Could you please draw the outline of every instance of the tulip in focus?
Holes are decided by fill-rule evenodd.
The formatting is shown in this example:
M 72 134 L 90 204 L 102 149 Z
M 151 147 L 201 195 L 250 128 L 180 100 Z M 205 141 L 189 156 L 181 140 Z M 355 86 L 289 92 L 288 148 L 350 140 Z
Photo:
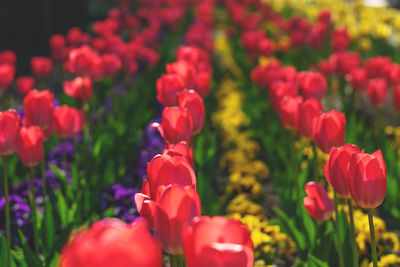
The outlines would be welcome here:
M 104 219 L 95 223 L 88 229 L 83 229 L 78 231 L 71 235 L 69 240 L 62 249 L 58 264 L 58 267 L 76 267 L 80 266 L 85 267 L 129 267 L 133 266 L 138 267 L 162 267 L 162 254 L 159 245 L 147 227 L 145 222 L 139 221 L 131 224 L 127 224 L 117 219 Z
M 247 226 L 236 220 L 217 216 L 211 218 L 205 216 L 195 218 L 188 227 L 183 230 L 183 242 L 185 259 L 188 267 L 228 267 L 252 267 L 254 263 L 253 249 L 254 249 L 251 237 L 251 233 Z
M 7 110 L 9 111 L 0 112 L 0 156 L 5 156 L 10 155 L 16 152 L 18 144 L 20 125 L 20 118 L 18 114 L 13 110 Z
M 38 165 L 43 160 L 44 148 L 43 141 L 44 143 L 44 135 L 42 131 L 38 126 L 23 127 L 24 126 L 20 128 L 19 135 L 19 140 L 18 145 L 17 152 L 23 164 L 29 167 L 33 167 Z
M 196 134 L 200 132 L 203 126 L 205 118 L 205 109 L 203 100 L 199 94 L 196 91 L 192 90 L 185 90 L 180 93 L 179 92 L 178 99 L 179 107 L 184 110 L 188 111 L 192 119 L 193 125 L 193 134 Z
M 349 173 L 348 180 L 351 196 L 358 206 L 365 209 L 372 209 L 381 205 L 385 197 L 387 184 L 386 167 L 381 151 L 379 150 L 371 154 L 365 153 L 354 153 L 351 158 L 349 164 Z
M 334 203 L 329 197 L 324 187 L 318 183 L 312 182 L 308 182 L 305 186 L 305 191 L 307 195 L 303 200 L 304 207 L 309 214 L 315 219 L 322 222 L 328 220 L 332 217 L 334 209 Z
M 344 144 L 345 136 L 345 132 L 346 120 L 345 115 L 336 110 L 332 110 L 328 112 L 320 114 L 314 121 L 312 134 L 313 138 L 317 145 L 323 152 L 328 153 L 332 147 L 336 147 L 340 146 Z
M 79 110 L 73 107 L 69 107 L 64 105 L 65 106 L 60 106 L 54 109 L 53 127 L 56 134 L 61 138 L 70 138 L 74 137 L 82 131 L 84 127 L 85 123 L 84 115 L 82 110 Z

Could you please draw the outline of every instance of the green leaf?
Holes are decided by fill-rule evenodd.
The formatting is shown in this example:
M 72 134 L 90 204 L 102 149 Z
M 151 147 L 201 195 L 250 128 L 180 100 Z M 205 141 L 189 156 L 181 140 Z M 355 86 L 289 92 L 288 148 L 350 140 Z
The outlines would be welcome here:
M 50 202 L 51 201 L 45 201 L 45 212 L 43 220 L 43 225 L 42 229 L 44 236 L 44 246 L 47 252 L 48 252 L 53 245 L 55 234 L 55 222 L 53 214 L 53 208 Z
M 49 250 L 46 256 L 46 262 L 52 262 L 54 261 L 54 257 L 58 257 L 57 252 L 61 250 L 65 243 L 67 242 L 69 234 L 70 234 L 73 228 L 73 224 L 71 223 L 64 229 L 63 229 L 59 235 L 53 243 L 52 247 Z
M 309 254 L 308 257 L 308 261 L 307 266 L 310 267 L 329 267 L 328 263 L 316 257 L 311 254 Z
M 305 251 L 306 249 L 306 239 L 304 235 L 295 225 L 292 219 L 291 219 L 281 210 L 277 208 L 274 208 L 274 211 L 276 214 L 280 219 L 283 224 L 283 227 L 294 240 L 295 241 L 297 246 L 300 251 Z
M 1 247 L 0 256 L 0 266 L 7 266 L 7 242 L 5 237 L 1 232 L 0 235 L 0 249 Z
M 24 257 L 29 267 L 40 267 L 41 265 L 40 261 L 37 255 L 34 255 L 25 238 L 24 234 L 19 230 L 18 232 L 21 242 L 23 250 Z
M 314 248 L 315 243 L 316 239 L 316 234 L 315 223 L 314 221 L 304 208 L 303 208 L 300 204 L 298 208 L 301 210 L 301 214 L 303 225 L 306 231 L 307 235 L 308 245 L 309 243 L 310 248 Z
M 61 223 L 61 227 L 64 228 L 68 223 L 68 215 L 69 213 L 66 201 L 64 197 L 59 189 L 58 188 L 55 192 L 55 193 L 57 200 L 57 207 Z

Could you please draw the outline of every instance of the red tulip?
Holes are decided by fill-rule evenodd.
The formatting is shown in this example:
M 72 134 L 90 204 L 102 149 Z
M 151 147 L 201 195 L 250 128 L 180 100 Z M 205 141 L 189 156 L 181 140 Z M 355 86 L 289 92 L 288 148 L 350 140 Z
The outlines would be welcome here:
M 379 107 L 383 106 L 387 96 L 387 92 L 388 90 L 386 81 L 382 78 L 377 78 L 375 79 L 371 79 L 368 83 L 367 91 L 368 95 L 369 98 L 371 102 L 375 107 Z
M 297 71 L 295 67 L 289 65 L 289 66 L 282 67 L 279 71 L 279 72 L 278 76 L 283 82 L 296 84 L 297 80 L 297 75 L 298 75 Z M 297 94 L 297 88 L 296 90 L 296 96 Z
M 180 46 L 176 51 L 176 55 L 177 61 L 182 60 L 184 60 L 195 65 L 201 60 L 202 54 L 200 49 L 196 47 L 192 46 Z
M 33 74 L 41 78 L 45 78 L 49 76 L 51 74 L 52 68 L 52 62 L 50 58 L 42 57 L 33 57 L 31 60 L 31 69 Z
M 141 193 L 136 193 L 134 196 L 134 201 L 138 212 L 145 221 L 147 222 L 150 229 L 154 230 L 155 228 L 156 208 L 155 201 L 151 199 L 150 186 L 148 181 L 144 180 L 142 185 L 142 189 Z M 164 187 L 162 192 L 163 192 L 165 188 Z
M 300 105 L 302 101 L 302 97 L 284 97 L 280 102 L 279 114 L 282 126 L 286 129 L 291 129 L 295 128 L 295 123 L 298 111 L 299 105 Z
M 365 61 L 364 66 L 370 79 L 373 78 L 384 77 L 384 71 L 392 62 L 391 63 L 391 58 L 389 57 L 376 56 L 368 59 Z
M 362 153 L 354 153 L 351 158 L 349 164 L 349 173 L 348 180 L 351 196 L 358 206 L 365 209 L 375 208 L 381 204 L 384 200 L 386 192 L 386 168 L 382 153 L 380 149 L 372 154 Z
M 325 166 L 325 176 L 328 182 L 332 187 L 336 193 L 340 196 L 344 198 L 351 198 L 348 182 L 348 177 L 349 171 L 348 167 L 350 159 L 353 153 L 360 153 L 360 151 L 356 145 L 346 144 L 338 148 L 334 147 L 331 148 L 329 158 Z
M 101 65 L 102 73 L 103 75 L 111 77 L 116 75 L 121 69 L 122 65 L 121 59 L 116 55 L 112 54 L 105 54 L 101 56 Z
M 0 67 L 0 90 L 4 90 L 11 86 L 13 82 L 15 76 L 15 72 L 16 72 L 15 68 L 13 65 L 5 64 L 1 64 Z
M 314 98 L 310 98 L 305 101 L 299 104 L 297 115 L 295 119 L 296 128 L 299 132 L 301 134 L 307 137 L 312 137 L 312 132 L 314 120 L 318 117 L 320 113 L 322 113 L 323 109 L 322 105 L 319 100 L 318 100 Z
M 189 146 L 186 142 L 179 142 L 181 143 L 174 144 L 170 144 L 164 149 L 163 154 L 167 154 L 171 156 L 181 156 L 185 158 L 192 167 L 193 167 L 193 148 Z
M 53 109 L 54 101 L 54 96 L 49 90 L 45 90 L 41 91 L 33 90 L 26 95 L 24 99 L 23 103 L 25 110 L 25 117 L 28 125 L 34 125 L 39 126 L 42 130 L 46 130 L 52 126 L 54 107 Z
M 53 126 L 55 133 L 61 138 L 70 138 L 74 137 L 82 131 L 84 127 L 85 123 L 84 115 L 82 110 L 79 110 L 75 108 L 66 106 L 60 106 L 54 109 L 54 113 Z
M 355 68 L 351 70 L 350 74 L 346 77 L 351 84 L 355 91 L 359 91 L 364 89 L 365 88 L 366 88 L 368 76 L 367 77 L 367 73 L 364 69 L 360 68 Z
M 281 100 L 285 97 L 296 97 L 298 93 L 298 92 L 297 88 L 295 84 L 290 82 L 283 82 L 279 81 L 274 83 L 271 87 L 269 91 L 269 97 L 272 107 L 275 111 L 279 111 L 280 104 Z
M 75 46 L 81 46 L 83 43 L 84 45 L 85 39 L 84 34 L 80 28 L 76 27 L 72 27 L 68 32 L 66 38 L 69 44 Z
M 64 91 L 68 96 L 72 97 L 78 101 L 81 102 L 88 102 L 91 98 L 93 93 L 92 88 L 92 83 L 91 78 L 87 77 L 78 77 L 71 81 L 66 81 L 63 83 L 63 87 Z
M 299 80 L 301 92 L 304 98 L 307 99 L 312 97 L 316 98 L 320 100 L 321 98 L 325 96 L 327 89 L 327 84 L 326 80 L 322 74 L 320 73 L 307 72 L 301 74 Z
M 82 76 L 89 76 L 94 77 L 99 76 L 99 72 L 101 72 L 101 60 L 98 54 L 88 46 L 82 46 L 84 47 L 77 48 L 70 51 L 66 65 L 68 71 L 75 75 Z
M 347 29 L 343 28 L 345 29 L 334 29 L 332 33 L 332 40 L 331 42 L 332 50 L 336 52 L 341 52 L 346 50 L 349 44 L 350 40 L 347 30 Z
M 201 95 L 199 96 L 206 97 L 209 93 L 210 91 L 211 77 L 210 73 L 206 71 L 202 71 L 198 73 L 197 73 L 194 78 L 194 86 L 193 86 L 196 92 L 197 92 Z
M 308 213 L 315 219 L 322 222 L 328 220 L 332 217 L 334 209 L 334 204 L 327 194 L 327 193 L 323 186 L 317 183 L 313 182 L 308 182 L 305 186 L 305 191 L 307 195 L 303 200 L 303 204 Z
M 193 122 L 191 116 L 189 112 L 181 109 L 178 107 L 167 107 L 163 109 L 162 118 L 162 125 L 155 124 L 151 127 L 157 127 L 166 142 L 173 144 L 180 143 L 178 142 L 184 141 L 190 143 L 192 138 L 193 130 Z
M 162 253 L 159 245 L 143 221 L 138 221 L 132 224 L 127 224 L 117 219 L 104 219 L 95 223 L 88 229 L 83 229 L 76 232 L 70 236 L 70 240 L 63 247 L 58 264 L 59 267 L 76 267 L 80 266 L 89 267 L 126 267 L 130 266 L 141 267 L 162 267 Z
M 35 85 L 35 80 L 33 77 L 27 76 L 20 76 L 22 77 L 18 77 L 16 81 L 19 94 L 20 94 L 23 96 L 24 96 L 34 89 Z
M 167 187 L 156 204 L 156 212 L 155 227 L 158 238 L 161 242 L 163 250 L 168 253 L 174 255 L 183 253 L 182 240 L 182 231 L 185 226 L 190 223 L 193 218 L 201 215 L 201 205 L 198 193 L 190 187 L 184 187 L 175 185 Z
M 179 107 L 184 110 L 188 111 L 192 119 L 193 125 L 193 134 L 199 133 L 201 130 L 203 126 L 205 118 L 205 109 L 203 100 L 197 92 L 193 90 L 185 90 L 180 93 L 178 97 Z
M 194 218 L 190 225 L 185 228 L 183 232 L 183 242 L 185 259 L 188 267 L 205 267 L 209 266 L 218 267 L 252 267 L 254 262 L 253 249 L 254 249 L 251 237 L 251 233 L 247 226 L 236 220 L 217 216 L 211 218 L 205 216 Z
M 20 118 L 18 114 L 13 110 L 7 110 L 9 111 L 0 112 L 0 156 L 6 156 L 14 153 L 17 149 L 19 135 L 20 125 Z
M 273 55 L 275 51 L 275 43 L 271 40 L 267 38 L 263 38 L 258 44 L 258 51 L 262 56 L 269 57 Z
M 384 70 L 384 75 L 387 82 L 390 86 L 396 86 L 400 84 L 400 65 L 396 63 L 392 63 L 392 64 L 386 66 Z
M 323 152 L 328 153 L 332 147 L 336 147 L 340 146 L 344 144 L 345 134 L 345 126 L 346 122 L 345 115 L 336 110 L 332 110 L 328 112 L 320 114 L 314 121 L 312 134 L 313 138 L 317 145 Z
M 395 87 L 393 93 L 393 99 L 394 105 L 398 113 L 400 113 L 400 85 L 399 85 Z
M 182 76 L 185 85 L 190 88 L 192 85 L 192 83 L 196 73 L 196 71 L 195 67 L 191 64 L 183 60 L 182 60 L 172 63 L 166 64 L 166 69 L 168 74 L 177 74 Z
M 157 89 L 157 98 L 160 103 L 165 106 L 177 106 L 178 104 L 178 96 L 177 94 L 184 89 L 185 85 L 182 76 L 181 76 L 177 74 L 163 74 L 157 81 L 156 85 Z
M 61 62 L 65 60 L 67 55 L 66 50 L 66 41 L 63 35 L 58 34 L 54 34 L 56 35 L 51 36 L 50 40 L 49 40 L 51 52 L 51 57 L 52 55 L 53 60 L 60 62 Z
M 29 167 L 33 167 L 39 164 L 43 159 L 43 149 L 44 135 L 42 131 L 38 126 L 23 127 L 24 126 L 20 128 L 19 135 L 19 140 L 18 145 L 17 152 L 23 164 Z
M 17 57 L 16 53 L 10 50 L 8 50 L 0 52 L 0 65 L 5 64 L 6 64 L 10 65 L 15 66 L 17 58 Z

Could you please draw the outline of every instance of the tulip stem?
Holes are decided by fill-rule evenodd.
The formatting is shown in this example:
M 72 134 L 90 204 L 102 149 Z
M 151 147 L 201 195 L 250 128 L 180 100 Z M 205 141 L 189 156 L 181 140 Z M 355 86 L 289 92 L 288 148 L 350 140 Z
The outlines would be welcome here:
M 371 239 L 371 246 L 372 254 L 373 266 L 375 267 L 379 266 L 377 264 L 377 257 L 376 246 L 375 233 L 373 221 L 373 209 L 368 209 L 368 215 L 370 231 Z
M 358 252 L 356 242 L 356 238 L 354 222 L 353 210 L 352 199 L 348 197 L 347 202 L 349 210 L 350 224 L 350 226 L 352 234 L 352 241 L 353 259 L 353 266 L 358 267 Z
M 344 267 L 344 263 L 342 246 L 341 245 L 339 232 L 338 215 L 339 217 L 338 208 L 338 202 L 336 192 L 334 192 L 334 202 L 336 219 L 334 223 L 337 247 L 338 252 L 339 264 L 340 267 Z
M 172 255 L 171 253 L 170 258 L 170 267 L 175 267 L 179 266 L 177 264 L 178 257 L 177 259 L 176 255 Z
M 5 215 L 6 223 L 7 253 L 7 267 L 10 267 L 11 263 L 11 243 L 10 222 L 10 207 L 9 198 L 8 187 L 7 166 L 7 160 L 6 156 L 3 156 L 3 163 L 4 163 L 3 167 L 4 175 L 3 174 L 4 184 L 5 204 Z
M 38 246 L 38 238 L 36 212 L 36 205 L 35 194 L 34 175 L 34 168 L 32 167 L 30 167 L 30 176 L 31 196 L 31 208 L 32 220 L 34 236 L 34 248 L 36 255 L 39 255 Z

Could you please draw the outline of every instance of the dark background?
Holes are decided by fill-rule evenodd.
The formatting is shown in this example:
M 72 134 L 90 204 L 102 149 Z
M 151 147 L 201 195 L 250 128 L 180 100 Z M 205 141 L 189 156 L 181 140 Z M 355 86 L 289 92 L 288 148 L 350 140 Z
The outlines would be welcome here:
M 84 29 L 89 22 L 88 9 L 88 0 L 0 0 L 0 51 L 6 50 L 10 49 L 17 53 L 17 68 L 18 74 L 30 74 L 29 63 L 30 58 L 34 56 L 49 56 L 49 37 L 54 34 L 66 34 L 70 28 L 76 26 Z

